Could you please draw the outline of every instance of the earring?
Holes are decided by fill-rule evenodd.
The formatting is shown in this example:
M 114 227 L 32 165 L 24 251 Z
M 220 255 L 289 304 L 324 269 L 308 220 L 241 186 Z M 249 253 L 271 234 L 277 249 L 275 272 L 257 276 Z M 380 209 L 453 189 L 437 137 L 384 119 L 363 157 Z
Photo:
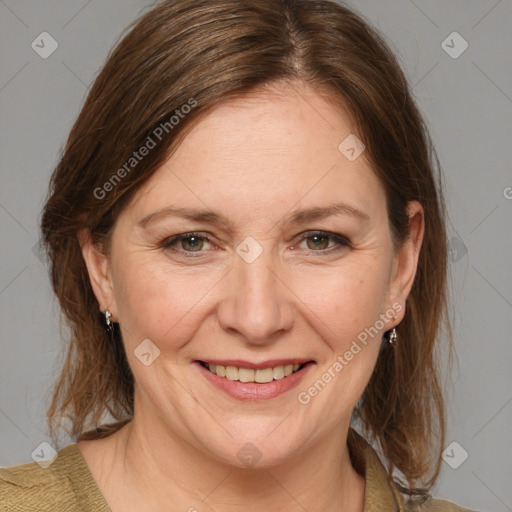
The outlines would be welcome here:
M 107 308 L 104 313 L 105 316 L 106 330 L 109 334 L 113 333 L 113 324 L 110 320 L 110 318 L 112 315 Z
M 396 344 L 397 338 L 397 334 L 395 326 L 390 332 L 389 335 L 388 340 L 389 344 L 394 345 Z

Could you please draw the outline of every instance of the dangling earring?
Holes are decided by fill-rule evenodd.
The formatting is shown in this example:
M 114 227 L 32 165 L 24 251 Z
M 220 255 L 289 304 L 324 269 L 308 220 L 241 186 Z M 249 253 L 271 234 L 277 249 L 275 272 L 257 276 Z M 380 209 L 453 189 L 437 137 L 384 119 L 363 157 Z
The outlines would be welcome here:
M 104 313 L 105 316 L 106 330 L 109 334 L 113 333 L 114 327 L 113 329 L 113 324 L 110 320 L 110 318 L 112 315 L 107 308 Z
M 395 345 L 397 340 L 397 334 L 395 326 L 390 332 L 388 338 L 388 343 L 392 345 Z

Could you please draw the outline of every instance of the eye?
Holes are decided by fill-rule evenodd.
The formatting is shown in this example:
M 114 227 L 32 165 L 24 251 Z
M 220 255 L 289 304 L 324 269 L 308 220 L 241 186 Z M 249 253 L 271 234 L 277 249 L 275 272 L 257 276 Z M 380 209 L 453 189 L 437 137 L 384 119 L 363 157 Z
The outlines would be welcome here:
M 162 248 L 171 250 L 175 252 L 183 254 L 188 257 L 200 257 L 203 251 L 205 243 L 211 243 L 211 238 L 203 233 L 195 232 L 189 232 L 174 236 L 165 240 L 161 244 Z M 299 243 L 311 240 L 312 243 L 307 243 L 308 248 L 313 252 L 324 254 L 333 252 L 341 249 L 345 247 L 351 247 L 351 243 L 345 236 L 335 233 L 323 231 L 311 231 L 300 234 Z M 329 246 L 329 240 L 335 244 Z M 197 256 L 193 254 L 197 252 Z
M 204 242 L 210 243 L 210 238 L 199 233 L 194 232 L 190 232 L 174 236 L 166 240 L 161 244 L 163 248 L 172 250 L 178 252 L 182 252 L 189 253 L 196 252 L 200 253 L 204 245 Z M 182 250 L 176 248 L 177 244 L 181 244 Z
M 350 241 L 345 236 L 335 233 L 323 231 L 311 231 L 301 234 L 300 243 L 306 240 L 307 244 L 307 248 L 312 250 L 313 252 L 328 253 L 341 249 L 344 247 L 351 247 Z M 334 245 L 329 246 L 329 240 L 333 241 Z M 311 244 L 307 241 L 311 240 Z

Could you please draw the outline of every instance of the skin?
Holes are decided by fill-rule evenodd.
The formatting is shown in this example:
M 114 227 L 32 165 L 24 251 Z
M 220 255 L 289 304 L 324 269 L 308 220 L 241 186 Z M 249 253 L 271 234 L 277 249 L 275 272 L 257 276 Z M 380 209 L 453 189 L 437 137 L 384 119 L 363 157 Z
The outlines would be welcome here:
M 278 510 L 363 511 L 365 480 L 351 465 L 346 442 L 351 415 L 374 369 L 383 333 L 400 323 L 405 312 L 403 306 L 413 284 L 424 229 L 423 210 L 417 202 L 409 202 L 410 238 L 395 254 L 388 224 L 385 192 L 363 155 L 350 162 L 337 147 L 354 130 L 347 112 L 334 106 L 312 89 L 297 83 L 293 87 L 265 88 L 246 97 L 220 104 L 195 126 L 168 161 L 146 182 L 120 216 L 114 230 L 109 255 L 91 244 L 87 231 L 80 233 L 82 250 L 100 310 L 109 309 L 122 332 L 128 359 L 136 381 L 134 420 L 107 439 L 77 443 L 112 512 L 143 510 L 187 510 L 247 511 Z M 258 402 L 241 402 L 217 390 L 201 376 L 191 361 L 218 358 L 242 359 L 255 362 L 301 356 L 316 362 L 299 386 L 275 398 Z M 396 303 L 402 306 L 395 318 L 388 318 L 380 331 L 309 404 L 301 404 L 296 396 L 317 381 L 360 334 Z M 171 217 L 160 218 L 143 228 L 137 224 L 144 216 L 170 205 L 193 208 L 210 208 L 228 217 L 231 227 Z M 347 214 L 292 226 L 285 218 L 298 209 L 327 205 L 341 200 L 365 212 L 370 219 L 364 221 Z M 199 258 L 190 239 L 175 245 L 175 251 L 161 246 L 168 237 L 192 231 L 210 235 L 213 242 L 199 241 Z M 152 364 L 145 367 L 134 355 L 135 348 L 147 338 L 161 351 Z M 235 250 L 250 235 L 264 250 L 256 260 L 248 264 Z M 255 467 L 247 467 L 236 455 L 250 441 L 262 455 Z M 331 238 L 315 240 L 313 234 L 300 241 L 300 234 L 319 229 L 348 237 L 351 246 L 339 245 Z

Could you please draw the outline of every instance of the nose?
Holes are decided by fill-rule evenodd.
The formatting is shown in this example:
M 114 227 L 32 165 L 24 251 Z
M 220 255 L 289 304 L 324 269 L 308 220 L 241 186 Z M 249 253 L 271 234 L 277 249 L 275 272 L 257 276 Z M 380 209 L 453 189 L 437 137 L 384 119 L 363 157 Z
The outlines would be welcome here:
M 276 262 L 271 250 L 264 250 L 254 261 L 248 262 L 236 253 L 234 266 L 229 274 L 224 298 L 219 305 L 217 314 L 219 323 L 222 329 L 232 335 L 236 335 L 243 339 L 245 343 L 252 345 L 270 345 L 289 331 L 293 323 L 293 292 L 287 287 L 285 273 L 280 262 Z

